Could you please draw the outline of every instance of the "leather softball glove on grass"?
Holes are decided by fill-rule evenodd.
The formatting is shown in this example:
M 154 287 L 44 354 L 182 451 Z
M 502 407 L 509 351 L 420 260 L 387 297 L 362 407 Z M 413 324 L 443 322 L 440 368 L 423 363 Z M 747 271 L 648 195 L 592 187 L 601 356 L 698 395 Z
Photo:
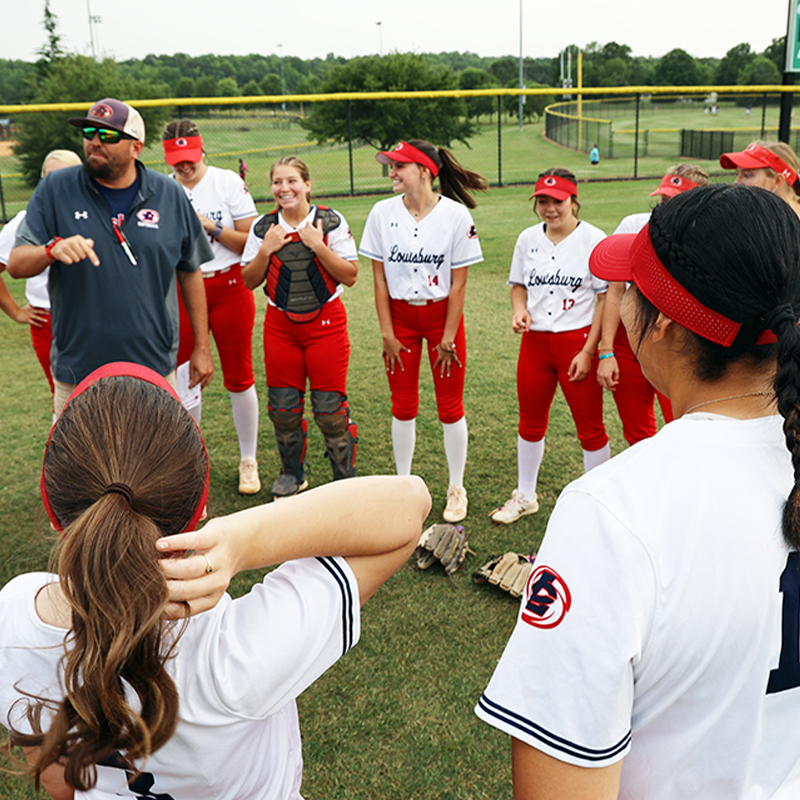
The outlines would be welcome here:
M 489 583 L 497 586 L 504 591 L 508 592 L 514 597 L 520 597 L 524 589 L 533 566 L 533 557 L 511 552 L 491 558 L 478 570 L 473 573 L 472 579 L 474 583 L 479 584 Z
M 473 553 L 468 546 L 468 535 L 461 525 L 457 526 L 449 523 L 440 523 L 427 528 L 422 534 L 415 552 L 416 564 L 419 569 L 426 569 L 437 561 L 441 563 L 448 577 L 458 570 L 466 556 L 467 552 Z

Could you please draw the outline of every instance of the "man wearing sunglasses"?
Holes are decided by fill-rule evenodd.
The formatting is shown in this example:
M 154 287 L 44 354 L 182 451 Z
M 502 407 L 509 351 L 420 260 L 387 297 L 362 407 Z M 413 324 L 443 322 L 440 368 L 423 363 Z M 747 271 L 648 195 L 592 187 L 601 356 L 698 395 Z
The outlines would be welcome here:
M 58 414 L 75 385 L 100 365 L 116 361 L 140 363 L 171 379 L 175 370 L 179 331 L 176 274 L 194 333 L 195 347 L 190 360 L 190 385 L 207 386 L 213 372 L 209 343 L 206 302 L 200 264 L 214 257 L 207 238 L 181 186 L 163 175 L 146 168 L 138 159 L 145 143 L 145 127 L 141 116 L 132 106 L 110 97 L 93 104 L 87 116 L 68 120 L 82 132 L 85 161 L 83 166 L 64 169 L 42 181 L 32 195 L 6 269 L 14 277 L 30 277 L 50 266 L 49 289 L 52 305 L 53 335 L 51 362 L 56 387 L 54 408 Z

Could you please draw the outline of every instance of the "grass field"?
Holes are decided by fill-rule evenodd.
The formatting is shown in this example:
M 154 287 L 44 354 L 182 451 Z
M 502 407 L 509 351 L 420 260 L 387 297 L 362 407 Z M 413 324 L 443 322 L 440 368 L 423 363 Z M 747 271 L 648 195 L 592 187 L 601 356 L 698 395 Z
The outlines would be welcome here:
M 486 261 L 470 269 L 465 313 L 469 353 L 465 398 L 470 448 L 465 482 L 471 506 L 465 523 L 474 553 L 450 583 L 438 567 L 419 573 L 410 562 L 364 607 L 362 643 L 304 694 L 299 701 L 306 764 L 303 790 L 307 800 L 437 798 L 444 800 L 511 800 L 509 744 L 507 738 L 476 719 L 472 708 L 486 684 L 514 623 L 518 602 L 493 587 L 475 587 L 469 574 L 491 556 L 509 550 L 525 552 L 538 547 L 554 504 L 564 485 L 582 473 L 581 451 L 561 393 L 553 406 L 539 488 L 541 511 L 510 526 L 493 526 L 487 514 L 508 497 L 516 482 L 517 409 L 515 371 L 519 338 L 510 332 L 509 290 L 505 283 L 516 235 L 533 222 L 528 186 L 490 190 L 474 213 Z M 0 367 L 6 376 L 0 399 L 0 458 L 4 464 L 0 496 L 0 586 L 20 572 L 45 569 L 52 538 L 38 493 L 39 472 L 50 419 L 48 388 L 31 348 L 28 331 L 3 316 Z M 389 394 L 381 357 L 381 342 L 373 305 L 370 266 L 362 259 L 360 281 L 345 294 L 352 345 L 349 394 L 353 417 L 359 425 L 358 468 L 360 475 L 392 472 Z M 218 374 L 204 395 L 203 428 L 211 460 L 210 513 L 225 514 L 268 499 L 266 491 L 254 498 L 241 498 L 236 491 L 237 448 L 227 395 Z M 415 469 L 428 483 L 434 500 L 430 522 L 439 521 L 447 487 L 447 474 L 429 375 L 423 375 Z M 648 209 L 650 184 L 592 183 L 581 187 L 582 217 L 610 233 L 625 214 Z M 309 430 L 308 471 L 312 487 L 330 480 L 321 436 L 312 423 Z M 270 424 L 263 412 L 259 452 L 262 481 L 268 487 L 279 466 Z M 331 203 L 345 214 L 358 240 L 374 198 L 347 198 Z M 0 775 L 0 796 L 5 800 L 28 800 L 36 795 L 24 779 Z M 605 414 L 614 454 L 625 447 L 613 402 L 607 394 Z M 263 362 L 260 328 L 264 312 L 264 295 L 257 291 L 258 319 L 254 343 L 257 365 Z M 241 594 L 260 576 L 250 573 L 237 577 L 231 592 Z M 266 389 L 263 368 L 256 370 L 257 387 L 265 413 Z M 22 303 L 22 281 L 8 281 L 13 295 Z
M 503 122 L 499 158 L 497 123 L 483 119 L 469 147 L 457 142 L 452 149 L 465 165 L 484 174 L 493 184 L 530 183 L 546 167 L 562 166 L 573 170 L 580 180 L 631 178 L 634 174 L 634 137 L 635 117 L 630 103 L 621 108 L 586 102 L 583 114 L 613 119 L 614 136 L 614 158 L 602 157 L 599 166 L 590 167 L 586 154 L 565 148 L 544 139 L 544 122 L 527 123 L 521 132 L 513 119 Z M 262 112 L 239 112 L 216 112 L 198 121 L 212 165 L 237 170 L 240 156 L 249 166 L 248 182 L 255 198 L 263 202 L 269 198 L 267 174 L 270 165 L 278 156 L 297 155 L 309 161 L 318 193 L 333 196 L 350 194 L 350 169 L 347 145 L 318 146 L 307 140 L 305 131 L 296 123 Z M 748 118 L 743 108 L 723 103 L 719 116 L 704 115 L 701 102 L 665 103 L 653 107 L 646 103 L 640 119 L 641 133 L 637 176 L 660 176 L 668 166 L 679 160 L 679 129 L 738 128 L 736 147 L 760 137 L 761 109 L 756 104 Z M 0 174 L 7 213 L 10 217 L 25 206 L 31 190 L 21 180 L 17 163 L 7 142 L 0 143 Z M 355 193 L 383 192 L 389 183 L 374 159 L 374 148 L 364 146 L 353 149 L 353 185 Z M 150 167 L 166 171 L 157 132 L 149 132 L 150 143 L 141 156 Z M 777 127 L 777 107 L 768 105 L 766 124 L 769 131 Z M 704 164 L 709 171 L 721 171 L 715 161 Z M 76 132 L 74 149 L 82 151 L 81 139 Z

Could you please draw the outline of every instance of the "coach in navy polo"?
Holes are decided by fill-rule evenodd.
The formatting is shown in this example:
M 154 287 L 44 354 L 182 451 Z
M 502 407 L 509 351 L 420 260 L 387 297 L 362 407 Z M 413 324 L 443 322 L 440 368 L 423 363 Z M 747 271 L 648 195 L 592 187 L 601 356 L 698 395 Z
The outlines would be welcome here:
M 145 141 L 145 126 L 140 114 L 132 106 L 109 97 L 94 104 L 86 117 L 69 119 L 83 132 L 85 164 L 53 173 L 41 181 L 31 198 L 6 269 L 14 277 L 30 277 L 50 266 L 49 289 L 52 304 L 53 338 L 51 361 L 56 387 L 54 410 L 59 413 L 75 384 L 99 366 L 114 361 L 137 362 L 171 378 L 175 368 L 179 334 L 176 274 L 192 326 L 196 346 L 190 360 L 191 384 L 207 385 L 212 375 L 205 293 L 199 265 L 214 258 L 207 237 L 181 187 L 166 176 L 148 169 L 137 160 Z

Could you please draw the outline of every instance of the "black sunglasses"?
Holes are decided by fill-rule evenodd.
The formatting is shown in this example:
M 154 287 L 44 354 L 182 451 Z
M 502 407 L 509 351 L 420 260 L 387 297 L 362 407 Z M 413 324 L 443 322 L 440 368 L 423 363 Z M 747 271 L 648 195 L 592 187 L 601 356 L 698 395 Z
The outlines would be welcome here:
M 91 142 L 96 133 L 99 137 L 101 142 L 106 143 L 116 143 L 123 139 L 133 139 L 133 137 L 115 130 L 90 126 L 81 128 L 83 138 Z

